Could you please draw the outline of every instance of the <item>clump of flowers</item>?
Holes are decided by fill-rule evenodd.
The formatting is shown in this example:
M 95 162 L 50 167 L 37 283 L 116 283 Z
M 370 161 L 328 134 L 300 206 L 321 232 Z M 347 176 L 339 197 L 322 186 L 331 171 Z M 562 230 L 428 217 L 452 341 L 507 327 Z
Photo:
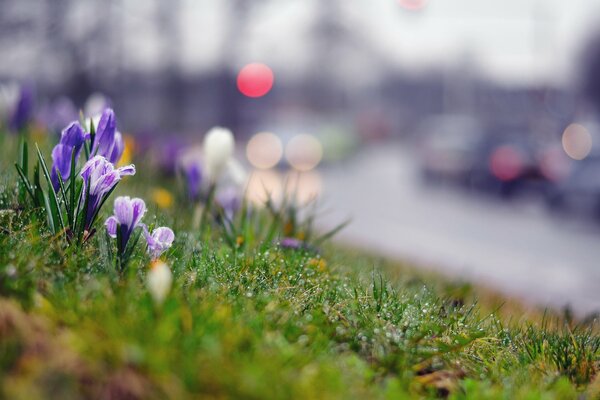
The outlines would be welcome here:
M 213 218 L 221 223 L 225 219 L 231 220 L 237 210 L 241 208 L 241 186 L 245 180 L 246 174 L 244 169 L 234 156 L 235 150 L 235 141 L 232 132 L 228 129 L 221 127 L 214 127 L 205 134 L 201 153 L 193 149 L 183 155 L 180 164 L 180 169 L 186 189 L 187 198 L 194 203 L 200 205 L 197 209 L 202 211 L 200 229 L 203 233 L 208 223 L 208 219 Z
M 105 221 L 107 233 L 111 238 L 116 239 L 116 245 L 117 249 L 116 258 L 117 269 L 122 272 L 126 267 L 128 261 L 142 232 L 146 240 L 148 252 L 153 260 L 158 259 L 163 252 L 170 248 L 174 240 L 174 233 L 169 227 L 160 227 L 155 229 L 150 233 L 147 227 L 142 221 L 147 209 L 144 200 L 140 198 L 131 198 L 128 196 L 120 196 L 115 199 L 114 204 L 114 214 Z
M 135 174 L 135 165 L 130 165 L 118 168 L 115 165 L 119 160 L 123 151 L 123 143 L 121 135 L 116 129 L 116 118 L 113 110 L 107 108 L 99 117 L 96 124 L 90 119 L 85 129 L 79 121 L 73 121 L 62 131 L 59 143 L 54 147 L 51 154 L 52 162 L 50 169 L 36 144 L 38 162 L 34 165 L 32 179 L 29 178 L 29 171 L 27 142 L 23 142 L 19 160 L 15 165 L 20 176 L 23 196 L 29 195 L 34 208 L 44 209 L 48 226 L 53 234 L 64 233 L 69 243 L 83 244 L 95 233 L 94 225 L 101 208 L 121 179 L 126 176 Z M 78 170 L 81 153 L 85 153 L 86 160 L 80 170 Z M 47 189 L 41 184 L 43 175 L 47 183 Z

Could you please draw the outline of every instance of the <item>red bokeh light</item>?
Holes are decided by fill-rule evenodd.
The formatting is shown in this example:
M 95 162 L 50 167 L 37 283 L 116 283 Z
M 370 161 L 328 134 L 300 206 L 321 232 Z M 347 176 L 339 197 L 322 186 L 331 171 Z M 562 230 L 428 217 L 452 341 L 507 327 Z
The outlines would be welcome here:
M 254 98 L 261 97 L 268 93 L 272 88 L 274 80 L 274 76 L 272 70 L 267 65 L 259 63 L 252 63 L 243 67 L 240 71 L 237 78 L 237 85 L 240 92 L 246 96 Z
M 427 0 L 397 0 L 399 5 L 404 8 L 411 11 L 415 11 L 423 9 L 426 5 L 427 4 Z
M 508 145 L 497 147 L 492 153 L 490 159 L 490 169 L 494 176 L 500 180 L 505 181 L 511 181 L 518 177 L 524 166 L 524 157 L 518 149 Z

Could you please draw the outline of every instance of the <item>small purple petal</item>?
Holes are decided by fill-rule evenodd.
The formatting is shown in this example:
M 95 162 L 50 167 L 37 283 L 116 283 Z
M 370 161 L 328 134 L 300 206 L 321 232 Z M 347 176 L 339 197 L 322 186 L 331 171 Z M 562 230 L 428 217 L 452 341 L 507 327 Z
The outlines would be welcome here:
M 135 165 L 131 164 L 130 165 L 118 168 L 118 170 L 121 176 L 134 175 L 135 175 L 136 172 Z
M 132 223 L 134 227 L 138 225 L 143 217 L 146 211 L 146 207 L 145 203 L 142 199 L 138 198 L 135 198 L 131 200 L 131 204 L 133 212 L 133 214 Z
M 112 171 L 100 176 L 95 182 L 91 182 L 90 189 L 90 194 L 102 196 L 112 190 L 115 185 L 120 181 L 121 177 L 118 171 Z
M 118 221 L 116 217 L 112 216 L 105 221 L 105 225 L 107 230 L 108 235 L 113 238 L 116 238 L 117 234 L 117 229 Z
M 119 131 L 116 131 L 114 135 L 114 139 L 113 148 L 108 158 L 110 162 L 114 163 L 112 164 L 117 164 L 121 158 L 122 155 L 124 150 L 124 144 L 123 140 L 122 135 Z
M 174 233 L 171 228 L 165 227 L 159 227 L 154 230 L 152 234 L 153 238 L 157 241 L 162 243 L 168 246 L 171 246 L 173 241 L 175 237 Z

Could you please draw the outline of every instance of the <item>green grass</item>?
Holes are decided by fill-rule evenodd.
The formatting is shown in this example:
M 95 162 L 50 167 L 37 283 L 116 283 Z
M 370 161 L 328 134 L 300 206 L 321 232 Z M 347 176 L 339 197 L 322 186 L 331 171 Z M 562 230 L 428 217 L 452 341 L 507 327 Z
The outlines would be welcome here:
M 172 268 L 175 283 L 163 306 L 155 306 L 144 284 L 149 262 L 141 245 L 134 253 L 126 276 L 120 277 L 107 255 L 105 238 L 98 234 L 83 249 L 68 248 L 60 235 L 51 236 L 37 212 L 22 207 L 17 198 L 16 173 L 10 166 L 15 143 L 3 137 L 0 186 L 0 397 L 14 399 L 57 398 L 252 398 L 256 399 L 319 398 L 351 398 L 554 399 L 599 398 L 600 339 L 594 319 L 580 323 L 551 314 L 523 318 L 519 307 L 509 304 L 495 312 L 496 299 L 475 301 L 479 289 L 457 284 L 346 249 L 325 244 L 321 252 L 283 249 L 257 232 L 268 232 L 274 217 L 266 211 L 259 213 L 250 228 L 246 227 L 243 246 L 232 245 L 217 225 L 203 240 L 192 222 L 193 207 L 183 204 L 165 211 L 151 205 L 148 216 L 157 215 L 157 222 L 174 227 L 177 242 L 163 257 Z M 155 172 L 138 160 L 138 176 L 125 180 L 116 192 L 149 198 L 154 184 L 177 191 L 175 182 L 154 179 Z M 285 219 L 277 221 L 276 237 L 286 228 Z M 109 214 L 105 208 L 101 221 Z

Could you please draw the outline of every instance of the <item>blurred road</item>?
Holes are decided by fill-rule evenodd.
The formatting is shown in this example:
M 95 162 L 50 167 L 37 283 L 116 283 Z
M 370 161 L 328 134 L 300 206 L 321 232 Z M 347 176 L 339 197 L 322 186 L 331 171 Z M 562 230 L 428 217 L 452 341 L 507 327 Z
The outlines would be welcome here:
M 600 311 L 600 229 L 591 222 L 575 221 L 550 215 L 540 202 L 531 201 L 505 202 L 495 199 L 478 196 L 452 188 L 424 186 L 419 179 L 417 163 L 409 151 L 396 144 L 368 148 L 346 163 L 323 170 L 324 191 L 322 201 L 325 212 L 321 227 L 331 227 L 348 217 L 354 220 L 336 237 L 340 241 L 370 250 L 374 250 L 388 257 L 410 261 L 424 267 L 436 269 L 450 276 L 487 285 L 507 294 L 543 306 L 563 307 L 568 304 L 579 315 Z

